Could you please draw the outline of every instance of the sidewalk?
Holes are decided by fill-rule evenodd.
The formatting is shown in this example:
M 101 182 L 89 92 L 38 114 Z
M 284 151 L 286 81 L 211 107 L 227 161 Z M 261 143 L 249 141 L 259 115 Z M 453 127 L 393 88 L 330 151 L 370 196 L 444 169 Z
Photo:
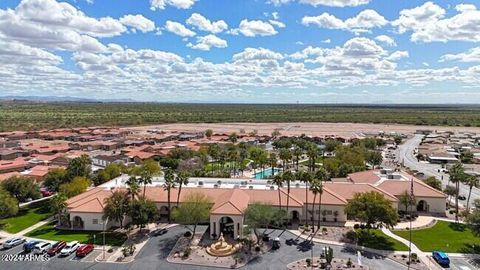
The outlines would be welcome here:
M 419 259 L 426 265 L 431 269 L 439 269 L 437 270 L 443 269 L 436 265 L 437 264 L 432 264 L 431 260 L 428 256 L 429 254 L 422 251 L 413 243 L 403 238 L 398 236 L 390 231 L 389 229 L 383 228 L 382 227 L 382 232 L 386 235 L 408 246 L 411 244 L 411 252 L 417 254 Z

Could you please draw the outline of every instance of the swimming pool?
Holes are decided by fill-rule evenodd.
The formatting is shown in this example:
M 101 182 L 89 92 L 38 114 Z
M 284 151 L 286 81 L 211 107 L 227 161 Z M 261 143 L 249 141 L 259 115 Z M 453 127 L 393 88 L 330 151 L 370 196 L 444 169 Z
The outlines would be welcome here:
M 270 177 L 272 174 L 272 169 L 270 168 L 268 168 L 266 169 L 255 173 L 254 178 L 257 179 L 262 179 Z M 281 169 L 275 168 L 273 170 L 273 174 L 277 174 L 280 170 Z

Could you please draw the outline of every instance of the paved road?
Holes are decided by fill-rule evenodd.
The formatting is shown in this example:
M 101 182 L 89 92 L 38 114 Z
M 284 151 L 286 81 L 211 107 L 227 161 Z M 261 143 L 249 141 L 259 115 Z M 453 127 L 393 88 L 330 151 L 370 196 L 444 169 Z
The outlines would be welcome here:
M 109 263 L 101 263 L 87 262 L 83 259 L 77 260 L 74 255 L 63 258 L 55 257 L 46 262 L 10 262 L 0 261 L 0 269 L 19 270 L 48 270 L 62 270 L 66 269 L 71 270 L 87 269 L 92 270 L 147 270 L 152 269 L 167 270 L 171 269 L 180 270 L 218 270 L 219 268 L 193 266 L 168 263 L 165 259 L 179 237 L 185 232 L 184 228 L 179 227 L 170 229 L 167 234 L 157 237 L 151 238 L 137 256 L 134 262 L 125 264 Z M 298 250 L 296 246 L 289 246 L 283 243 L 286 239 L 296 237 L 292 234 L 286 231 L 281 237 L 283 245 L 279 250 L 268 253 L 256 260 L 251 262 L 246 266 L 240 269 L 246 269 L 277 270 L 286 269 L 287 264 L 298 259 L 310 256 L 310 251 L 303 252 Z M 385 258 L 367 253 L 363 253 L 360 259 L 363 265 L 367 265 L 374 270 L 386 270 L 407 269 L 397 263 Z M 335 257 L 344 258 L 350 258 L 357 263 L 358 258 L 357 252 L 353 250 L 347 250 L 342 247 L 332 246 Z M 18 254 L 21 250 L 20 246 L 10 250 L 0 250 L 0 257 L 6 254 Z M 324 245 L 316 244 L 314 247 L 314 255 L 319 256 L 321 249 Z M 279 231 L 273 234 L 278 235 Z
M 427 176 L 434 176 L 438 179 L 442 181 L 443 187 L 447 186 L 449 179 L 449 175 L 438 171 L 442 166 L 438 164 L 432 164 L 424 162 L 419 162 L 415 156 L 414 151 L 419 145 L 423 136 L 424 135 L 416 135 L 408 140 L 398 147 L 396 156 L 397 160 L 396 161 L 405 164 L 403 165 L 417 171 L 422 172 Z M 475 199 L 480 199 L 480 189 L 476 188 L 473 188 L 471 197 L 470 202 L 470 206 Z M 461 184 L 460 187 L 460 195 L 468 196 L 469 188 L 467 185 Z M 459 204 L 464 205 L 467 201 L 460 201 Z

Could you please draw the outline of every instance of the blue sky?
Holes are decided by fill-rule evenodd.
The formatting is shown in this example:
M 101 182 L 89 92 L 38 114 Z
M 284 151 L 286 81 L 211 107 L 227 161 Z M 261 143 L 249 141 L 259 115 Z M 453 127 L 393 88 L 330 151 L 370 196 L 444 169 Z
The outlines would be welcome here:
M 480 103 L 479 79 L 480 71 L 480 6 L 474 1 L 445 1 L 323 0 L 123 0 L 79 0 L 71 1 L 49 0 L 31 0 L 15 1 L 0 1 L 0 95 L 51 95 L 84 97 L 104 99 L 131 99 L 141 101 L 181 102 L 305 103 Z

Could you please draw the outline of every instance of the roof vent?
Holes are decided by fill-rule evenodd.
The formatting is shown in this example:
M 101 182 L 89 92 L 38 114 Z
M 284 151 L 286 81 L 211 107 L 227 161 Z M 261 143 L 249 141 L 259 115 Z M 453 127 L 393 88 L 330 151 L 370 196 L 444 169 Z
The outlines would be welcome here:
M 274 186 L 270 186 L 270 190 L 274 190 L 276 188 Z
M 214 188 L 218 188 L 220 186 L 218 184 L 214 184 Z
M 254 188 L 251 184 L 249 187 L 249 189 L 253 189 Z

